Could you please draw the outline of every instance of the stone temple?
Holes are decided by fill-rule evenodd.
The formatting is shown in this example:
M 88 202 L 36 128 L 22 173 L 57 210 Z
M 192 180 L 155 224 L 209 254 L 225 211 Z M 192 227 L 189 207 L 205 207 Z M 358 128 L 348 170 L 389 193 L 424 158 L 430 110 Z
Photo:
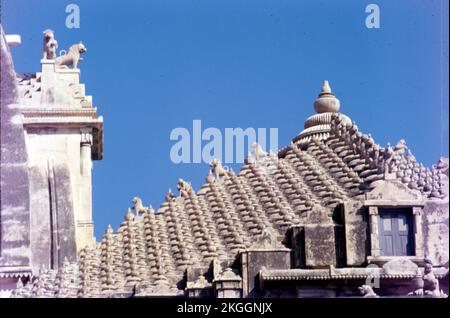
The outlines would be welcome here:
M 255 150 L 238 173 L 222 168 L 220 161 L 213 161 L 202 187 L 196 192 L 187 181 L 178 179 L 176 194 L 169 191 L 158 210 L 144 206 L 140 198 L 133 198 L 134 206 L 125 213 L 123 222 L 116 230 L 109 226 L 98 242 L 93 235 L 91 192 L 92 160 L 102 160 L 103 122 L 80 80 L 79 57 L 86 49 L 82 43 L 72 46 L 65 56 L 56 57 L 53 49 L 58 45 L 51 30 L 44 32 L 44 52 L 40 72 L 33 74 L 15 73 L 9 47 L 17 42 L 17 37 L 5 35 L 1 29 L 1 148 L 0 289 L 3 296 L 14 297 L 277 297 L 445 297 L 448 292 L 449 239 L 448 178 L 448 159 L 442 158 L 430 169 L 417 162 L 404 140 L 382 147 L 368 134 L 363 134 L 351 119 L 340 112 L 340 102 L 326 81 L 314 104 L 315 114 L 306 119 L 303 130 L 284 148 L 275 153 L 266 153 L 256 145 Z

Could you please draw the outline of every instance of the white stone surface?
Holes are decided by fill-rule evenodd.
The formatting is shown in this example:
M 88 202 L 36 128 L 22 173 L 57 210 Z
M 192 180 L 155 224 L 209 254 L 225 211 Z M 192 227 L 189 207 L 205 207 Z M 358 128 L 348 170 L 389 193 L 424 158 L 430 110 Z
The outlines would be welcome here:
M 46 186 L 49 176 L 49 161 L 56 167 L 67 167 L 69 176 L 68 188 L 64 188 L 57 182 L 56 187 L 57 195 L 66 197 L 67 204 L 66 209 L 73 212 L 76 246 L 78 251 L 87 246 L 92 247 L 96 245 L 93 230 L 92 207 L 92 158 L 97 156 L 101 157 L 102 145 L 101 134 L 93 139 L 93 134 L 102 130 L 102 118 L 97 118 L 96 110 L 92 105 L 92 96 L 85 96 L 85 85 L 79 83 L 80 75 L 80 69 L 73 69 L 55 68 L 55 61 L 45 59 L 41 61 L 42 70 L 34 76 L 23 76 L 19 81 L 19 95 L 24 125 L 26 130 L 25 134 L 26 146 L 29 158 L 29 168 L 35 177 L 30 179 L 31 199 L 30 207 L 32 227 L 31 231 L 37 237 L 43 229 L 49 228 L 51 224 L 42 219 L 42 211 L 47 211 L 50 216 L 51 204 L 51 194 Z M 34 243 L 44 254 L 45 246 L 49 245 L 48 238 Z M 97 144 L 92 144 L 95 139 Z

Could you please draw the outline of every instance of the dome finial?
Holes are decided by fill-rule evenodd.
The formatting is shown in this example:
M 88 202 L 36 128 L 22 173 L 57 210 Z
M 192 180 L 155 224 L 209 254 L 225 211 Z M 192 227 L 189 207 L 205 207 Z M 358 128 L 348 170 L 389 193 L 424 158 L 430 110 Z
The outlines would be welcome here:
M 333 113 L 338 112 L 340 107 L 340 103 L 339 101 L 334 95 L 331 91 L 331 89 L 328 81 L 326 80 L 325 80 L 321 91 L 318 97 L 315 101 L 314 103 L 314 107 L 317 113 L 324 113 L 329 112 Z
M 351 123 L 351 119 L 339 112 L 340 106 L 340 101 L 336 98 L 332 92 L 328 81 L 326 79 L 323 83 L 321 91 L 314 102 L 314 108 L 316 113 L 307 119 L 304 125 L 304 129 L 298 136 L 293 139 L 294 142 L 300 141 L 301 148 L 305 146 L 313 139 L 317 139 L 322 140 L 328 138 L 333 125 L 335 124 L 336 115 L 339 113 L 339 122 L 345 123 L 347 125 Z

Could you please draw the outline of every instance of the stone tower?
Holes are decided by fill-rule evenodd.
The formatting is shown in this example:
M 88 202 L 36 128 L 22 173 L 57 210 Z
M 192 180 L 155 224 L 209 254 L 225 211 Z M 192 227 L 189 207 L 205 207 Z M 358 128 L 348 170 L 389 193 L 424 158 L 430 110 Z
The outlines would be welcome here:
M 43 211 L 61 212 L 66 216 L 72 214 L 77 250 L 95 244 L 93 233 L 91 185 L 92 181 L 92 160 L 102 160 L 102 118 L 97 118 L 96 110 L 92 105 L 92 96 L 85 96 L 84 84 L 80 84 L 80 69 L 59 68 L 55 66 L 55 60 L 42 59 L 41 62 L 42 70 L 34 76 L 21 76 L 19 83 L 19 94 L 26 99 L 21 101 L 29 163 L 31 183 L 31 214 L 37 216 Z M 49 181 L 48 191 L 42 192 L 48 188 L 42 180 Z M 48 194 L 48 201 L 42 198 Z M 36 220 L 41 224 L 41 217 Z M 72 231 L 68 227 L 65 231 Z
M 2 160 L 1 210 L 0 221 L 2 232 L 0 251 L 0 286 L 3 272 L 8 272 L 10 277 L 16 277 L 30 273 L 36 273 L 42 267 L 58 269 L 66 257 L 68 261 L 76 261 L 78 252 L 83 248 L 95 246 L 92 213 L 92 174 L 93 160 L 102 160 L 103 128 L 103 118 L 97 116 L 96 108 L 92 104 L 92 96 L 85 96 L 85 85 L 80 83 L 80 72 L 72 58 L 77 59 L 86 49 L 81 43 L 72 46 L 62 58 L 49 54 L 46 44 L 49 40 L 54 42 L 53 51 L 58 46 L 51 30 L 44 31 L 44 55 L 41 61 L 41 71 L 34 74 L 20 74 L 15 72 L 6 38 L 2 31 L 2 78 L 6 81 L 2 85 L 2 97 L 10 96 L 9 100 L 2 100 L 2 133 L 1 138 L 2 158 L 11 161 L 11 165 Z M 13 162 L 22 162 L 25 169 L 18 171 Z M 3 154 L 14 154 L 21 158 L 7 158 L 3 158 Z M 18 196 L 10 193 L 16 183 Z M 8 66 L 3 61 L 9 61 Z

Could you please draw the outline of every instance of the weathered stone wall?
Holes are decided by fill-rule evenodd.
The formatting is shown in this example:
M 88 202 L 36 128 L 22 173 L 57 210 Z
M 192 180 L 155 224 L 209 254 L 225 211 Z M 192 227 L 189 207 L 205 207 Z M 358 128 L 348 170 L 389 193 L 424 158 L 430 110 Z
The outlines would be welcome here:
M 21 110 L 24 117 L 25 137 L 29 159 L 29 168 L 37 172 L 37 178 L 41 175 L 46 173 L 50 161 L 56 165 L 65 164 L 67 171 L 68 181 L 65 188 L 58 183 L 57 188 L 59 196 L 70 197 L 70 210 L 74 219 L 75 240 L 78 251 L 87 246 L 92 247 L 96 242 L 93 234 L 91 181 L 92 160 L 102 159 L 102 119 L 96 117 L 96 110 L 92 105 L 92 97 L 85 95 L 85 85 L 79 83 L 80 73 L 79 69 L 57 67 L 54 60 L 41 60 L 42 72 L 34 74 L 18 74 L 19 101 Z M 51 206 L 47 201 L 37 199 L 33 201 L 31 214 L 38 219 L 49 215 Z M 33 185 L 42 193 L 42 181 L 36 179 L 37 185 Z M 42 230 L 34 229 L 36 233 Z
M 259 278 L 258 273 L 263 267 L 269 269 L 273 268 L 282 269 L 287 269 L 291 267 L 290 250 L 286 249 L 282 249 L 278 250 L 249 250 L 241 254 L 241 261 L 243 282 L 243 297 L 260 297 L 263 292 L 259 287 Z
M 423 220 L 424 249 L 425 255 L 432 263 L 435 266 L 443 266 L 448 267 L 449 263 L 449 205 L 448 196 L 443 200 L 431 200 L 427 201 L 424 207 Z
M 76 172 L 70 170 L 80 166 L 79 157 L 79 148 L 80 138 L 79 134 L 63 130 L 50 130 L 28 129 L 26 136 L 27 148 L 29 155 L 31 202 L 30 210 L 31 214 L 31 237 L 33 268 L 33 272 L 37 272 L 43 265 L 55 268 L 63 262 L 65 256 L 71 261 L 76 259 L 75 220 L 74 211 L 77 200 L 73 200 L 73 196 L 80 197 L 79 190 L 80 188 Z
M 1 69 L 1 98 L 0 102 L 1 120 L 1 131 L 0 136 L 1 140 L 0 187 L 1 191 L 0 196 L 0 289 L 2 289 L 1 278 L 12 273 L 28 272 L 30 264 L 30 242 L 29 231 L 30 227 L 28 178 L 27 155 L 24 137 L 24 130 L 19 109 L 17 107 L 17 90 L 13 63 L 10 51 L 5 39 L 3 30 L 0 25 Z
M 360 266 L 366 263 L 370 250 L 370 236 L 368 232 L 369 223 L 368 222 L 368 213 L 367 209 L 363 207 L 363 201 L 349 201 L 344 204 L 344 214 L 345 224 L 344 228 L 345 234 L 345 243 L 346 265 L 351 266 Z
M 42 266 L 57 269 L 67 257 L 67 261 L 76 261 L 78 249 L 94 245 L 91 198 L 91 179 L 92 159 L 102 159 L 102 119 L 96 117 L 96 110 L 92 105 L 92 97 L 84 95 L 85 89 L 84 85 L 79 83 L 80 69 L 55 68 L 55 60 L 41 60 L 42 72 L 34 74 L 16 74 L 11 55 L 2 28 L 1 39 L 1 190 L 0 231 L 0 278 L 9 285 L 14 284 L 17 280 L 18 275 L 37 274 Z
M 51 235 L 50 204 L 49 181 L 48 174 L 48 170 L 46 166 L 42 165 L 43 166 L 31 166 L 29 170 L 30 179 L 34 181 L 30 183 L 30 210 L 31 214 L 30 219 L 30 227 L 31 247 L 32 253 L 31 258 L 33 266 L 33 274 L 37 274 L 40 268 L 44 266 L 50 269 L 52 264 L 51 260 L 52 256 L 51 245 L 52 239 Z

